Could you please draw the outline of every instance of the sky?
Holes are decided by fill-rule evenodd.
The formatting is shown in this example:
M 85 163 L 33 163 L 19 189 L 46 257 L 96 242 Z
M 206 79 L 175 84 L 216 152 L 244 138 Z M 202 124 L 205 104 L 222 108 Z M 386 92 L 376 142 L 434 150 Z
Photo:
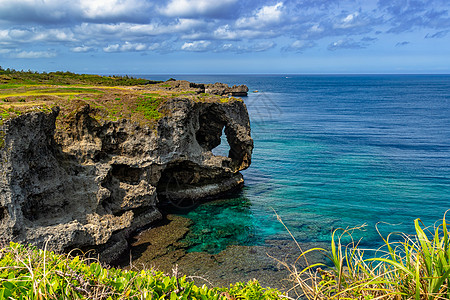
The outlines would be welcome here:
M 450 0 L 268 0 L 67 0 L 0 0 L 0 67 L 38 71 L 70 71 L 80 73 L 115 74 L 331 74 L 366 73 L 450 73 Z

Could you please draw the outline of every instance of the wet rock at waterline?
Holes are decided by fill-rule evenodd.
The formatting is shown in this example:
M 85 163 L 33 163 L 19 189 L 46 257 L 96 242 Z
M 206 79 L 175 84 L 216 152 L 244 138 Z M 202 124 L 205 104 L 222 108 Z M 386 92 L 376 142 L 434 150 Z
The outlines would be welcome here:
M 42 111 L 26 113 L 4 122 L 0 127 L 4 141 L 0 151 L 0 235 L 4 239 L 33 244 L 42 247 L 47 243 L 49 249 L 61 251 L 76 248 L 97 248 L 103 261 L 110 262 L 117 259 L 128 247 L 127 239 L 137 230 L 161 218 L 159 206 L 170 203 L 182 208 L 201 198 L 208 198 L 241 187 L 244 180 L 239 172 L 250 165 L 253 142 L 250 136 L 249 117 L 244 103 L 240 100 L 231 98 L 226 101 L 216 98 L 197 101 L 188 98 L 178 97 L 167 100 L 160 108 L 162 115 L 153 126 L 143 126 L 125 118 L 117 121 L 103 120 L 93 117 L 94 108 L 84 104 L 62 119 L 59 108 L 53 108 L 51 112 Z M 225 132 L 230 149 L 228 156 L 216 156 L 210 151 L 219 145 L 222 132 Z
M 302 252 L 293 240 L 265 240 L 264 246 L 251 246 L 229 245 L 224 250 L 217 253 L 210 253 L 206 251 L 197 252 L 190 252 L 190 245 L 185 243 L 185 237 L 190 232 L 191 220 L 180 216 L 168 215 L 165 224 L 142 232 L 136 236 L 131 248 L 130 258 L 122 263 L 122 267 L 128 268 L 139 269 L 155 267 L 171 275 L 174 265 L 178 268 L 179 275 L 193 276 L 198 283 L 214 286 L 225 286 L 237 282 L 246 282 L 255 278 L 264 286 L 278 289 L 282 291 L 287 291 L 292 288 L 293 282 L 288 280 L 290 274 L 284 263 L 291 267 L 295 265 L 300 270 L 306 267 L 304 259 L 296 260 Z M 310 254 L 307 259 L 317 262 L 325 262 L 325 257 L 317 251 Z M 302 250 L 306 250 L 313 247 L 322 246 L 317 244 L 312 245 L 305 243 Z

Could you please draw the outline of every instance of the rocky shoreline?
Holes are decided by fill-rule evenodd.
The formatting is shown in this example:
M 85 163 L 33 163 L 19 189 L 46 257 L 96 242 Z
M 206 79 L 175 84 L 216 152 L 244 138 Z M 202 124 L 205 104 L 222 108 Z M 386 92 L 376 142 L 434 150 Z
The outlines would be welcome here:
M 101 90 L 102 95 L 90 98 L 83 94 L 67 107 L 60 107 L 54 98 L 40 97 L 40 106 L 25 98 L 25 104 L 34 105 L 32 111 L 18 114 L 12 118 L 1 120 L 2 144 L 0 151 L 0 235 L 5 239 L 34 245 L 58 251 L 68 251 L 74 248 L 90 249 L 95 248 L 104 262 L 116 261 L 129 247 L 128 240 L 137 229 L 148 226 L 161 218 L 160 205 L 171 204 L 185 206 L 202 198 L 210 198 L 242 186 L 244 177 L 238 172 L 250 166 L 253 142 L 251 138 L 248 112 L 242 100 L 223 96 L 247 93 L 248 89 L 244 86 L 230 88 L 224 84 L 201 85 L 180 81 L 168 81 L 160 84 L 119 89 L 114 94 L 124 98 L 104 99 L 109 90 Z M 163 95 L 158 101 L 158 118 L 149 126 L 125 117 L 112 119 L 102 118 L 102 102 L 120 108 L 123 99 L 153 99 L 154 91 Z M 226 135 L 230 149 L 228 157 L 215 155 L 210 151 L 219 145 L 222 132 Z M 13 98 L 8 105 L 19 107 Z M 53 105 L 44 106 L 45 100 Z
M 246 246 L 236 245 L 230 245 L 224 250 L 214 254 L 206 252 L 190 252 L 188 246 L 182 241 L 190 230 L 191 220 L 182 216 L 168 214 L 163 223 L 156 227 L 145 230 L 133 238 L 130 253 L 127 257 L 120 262 L 119 266 L 126 269 L 133 269 L 137 270 L 155 268 L 170 275 L 176 266 L 180 275 L 186 275 L 194 278 L 196 282 L 213 286 L 227 286 L 236 282 L 246 282 L 256 278 L 262 286 L 275 288 L 283 292 L 290 290 L 294 284 L 289 280 L 290 274 L 284 263 L 290 266 L 294 265 L 299 255 L 300 251 L 294 241 L 281 239 L 266 240 L 263 245 L 250 245 Z M 310 256 L 309 259 L 324 262 L 324 257 L 315 252 L 314 257 Z M 300 260 L 295 266 L 299 267 L 306 267 L 305 263 Z M 313 245 L 304 244 L 305 250 L 313 246 L 317 247 L 317 243 Z

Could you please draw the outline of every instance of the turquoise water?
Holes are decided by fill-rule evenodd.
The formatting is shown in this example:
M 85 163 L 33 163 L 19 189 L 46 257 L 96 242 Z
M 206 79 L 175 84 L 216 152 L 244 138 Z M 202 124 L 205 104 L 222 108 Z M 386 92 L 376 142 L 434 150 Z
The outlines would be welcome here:
M 275 210 L 299 242 L 330 242 L 332 229 L 367 224 L 365 231 L 356 233 L 355 238 L 363 237 L 362 244 L 369 247 L 376 247 L 381 243 L 375 228 L 377 224 L 383 234 L 395 231 L 413 233 L 413 220 L 418 217 L 427 225 L 433 225 L 450 207 L 450 75 L 433 75 L 297 76 L 292 75 L 204 76 L 176 76 L 176 78 L 205 83 L 220 81 L 230 84 L 246 84 L 251 90 L 259 90 L 244 99 L 251 117 L 252 134 L 255 144 L 251 168 L 243 172 L 246 182 L 243 192 L 230 198 L 206 203 L 185 215 L 195 222 L 185 240 L 190 246 L 190 251 L 206 251 L 215 253 L 232 244 L 245 245 L 264 244 L 264 240 L 289 238 L 287 232 L 276 219 Z M 159 76 L 149 76 L 155 80 Z

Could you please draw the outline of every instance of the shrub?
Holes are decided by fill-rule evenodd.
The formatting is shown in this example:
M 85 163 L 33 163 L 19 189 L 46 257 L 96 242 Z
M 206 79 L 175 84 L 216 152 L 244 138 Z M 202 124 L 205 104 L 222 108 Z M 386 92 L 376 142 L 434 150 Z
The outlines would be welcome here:
M 352 241 L 345 245 L 341 243 L 344 236 L 351 238 L 354 229 L 338 229 L 333 232 L 330 252 L 328 256 L 332 263 L 332 267 L 326 267 L 322 264 L 310 264 L 299 272 L 295 265 L 291 266 L 285 265 L 290 271 L 295 284 L 294 289 L 303 297 L 309 299 L 411 299 L 419 300 L 426 299 L 450 299 L 450 237 L 445 216 L 440 224 L 431 229 L 425 228 L 419 218 L 414 221 L 416 234 L 412 236 L 401 234 L 402 238 L 392 241 L 392 234 L 383 239 L 384 245 L 368 257 L 363 249 L 358 246 L 358 242 Z M 326 251 L 322 249 L 314 249 L 300 253 L 299 259 L 303 259 L 307 262 L 305 255 L 310 251 Z
M 238 283 L 227 288 L 209 288 L 204 285 L 200 287 L 195 285 L 193 281 L 189 281 L 186 276 L 178 277 L 175 271 L 175 276 L 166 276 L 161 272 L 153 270 L 132 271 L 103 267 L 99 262 L 77 256 L 73 258 L 34 248 L 14 243 L 10 243 L 9 245 L 0 250 L 0 299 L 103 299 L 107 300 L 120 299 L 199 299 L 203 300 L 248 299 L 280 299 L 280 293 L 275 290 L 262 288 L 257 281 L 251 281 L 247 284 Z

